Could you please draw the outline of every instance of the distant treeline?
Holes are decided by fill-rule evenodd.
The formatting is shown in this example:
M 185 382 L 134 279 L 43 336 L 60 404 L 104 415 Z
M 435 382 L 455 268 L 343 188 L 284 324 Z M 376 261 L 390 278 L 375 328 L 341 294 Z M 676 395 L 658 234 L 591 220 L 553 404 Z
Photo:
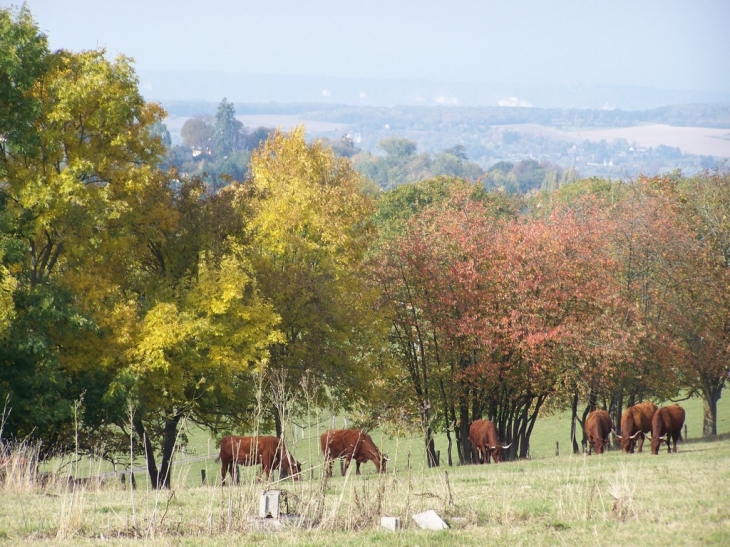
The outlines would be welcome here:
M 287 115 L 300 115 L 306 118 L 334 122 L 363 124 L 367 121 L 389 123 L 394 131 L 400 127 L 414 130 L 430 128 L 435 120 L 447 120 L 451 123 L 462 121 L 477 125 L 536 124 L 551 126 L 592 127 L 623 127 L 646 123 L 658 123 L 679 126 L 693 126 L 719 128 L 730 127 L 730 104 L 700 104 L 667 106 L 648 110 L 629 111 L 616 109 L 475 107 L 396 106 L 392 108 L 312 103 L 263 103 L 259 104 L 243 103 L 234 103 L 238 115 L 268 114 Z M 170 114 L 181 116 L 191 116 L 216 113 L 217 103 L 200 101 L 180 101 L 163 103 Z

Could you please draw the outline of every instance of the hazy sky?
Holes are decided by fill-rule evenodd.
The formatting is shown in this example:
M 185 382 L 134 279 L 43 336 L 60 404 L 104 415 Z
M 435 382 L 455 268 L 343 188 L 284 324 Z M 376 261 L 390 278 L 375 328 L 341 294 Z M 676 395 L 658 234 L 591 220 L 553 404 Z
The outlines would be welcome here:
M 440 0 L 255 0 L 30 0 L 26 2 L 42 30 L 48 34 L 51 47 L 76 51 L 104 46 L 110 54 L 122 53 L 135 59 L 137 69 L 202 69 L 240 73 L 450 81 L 535 84 L 607 84 L 730 92 L 730 0 Z M 0 0 L 3 8 L 20 2 Z

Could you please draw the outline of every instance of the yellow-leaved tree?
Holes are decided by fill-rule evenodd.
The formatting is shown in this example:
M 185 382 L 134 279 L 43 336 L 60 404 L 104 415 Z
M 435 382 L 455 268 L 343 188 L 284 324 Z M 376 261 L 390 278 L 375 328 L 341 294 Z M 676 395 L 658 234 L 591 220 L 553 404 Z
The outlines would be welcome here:
M 133 428 L 142 442 L 152 483 L 156 487 L 169 487 L 173 451 L 178 442 L 180 421 L 185 417 L 196 423 L 217 428 L 236 418 L 245 420 L 255 398 L 255 384 L 250 373 L 260 371 L 267 364 L 268 348 L 282 339 L 276 327 L 279 319 L 273 308 L 259 293 L 241 233 L 245 225 L 237 208 L 240 201 L 234 188 L 212 194 L 199 179 L 169 181 L 141 196 L 135 215 L 130 215 L 119 229 L 121 244 L 109 249 L 105 261 L 117 280 L 118 292 L 104 316 L 110 334 L 105 353 L 109 367 L 117 372 L 106 400 L 116 402 L 116 408 L 130 408 Z M 114 420 L 123 428 L 130 418 L 117 414 Z M 154 455 L 161 453 L 159 468 Z
M 15 32 L 6 33 L 7 14 L 3 11 L 3 43 L 12 58 L 27 51 L 27 37 L 36 34 L 37 47 L 24 67 L 12 72 L 24 76 L 9 86 L 17 97 L 13 123 L 3 118 L 4 133 L 0 143 L 0 221 L 3 271 L 0 292 L 5 330 L 0 345 L 0 395 L 9 397 L 12 410 L 4 434 L 19 438 L 30 435 L 42 441 L 45 449 L 74 447 L 74 403 L 84 397 L 84 416 L 79 416 L 79 422 L 95 430 L 105 415 L 99 410 L 104 383 L 109 377 L 100 366 L 104 356 L 95 351 L 102 333 L 94 315 L 87 311 L 98 307 L 87 303 L 88 298 L 115 292 L 104 275 L 89 275 L 114 233 L 113 225 L 135 207 L 139 196 L 154 179 L 163 148 L 159 140 L 150 136 L 149 127 L 165 115 L 158 105 L 146 103 L 138 91 L 136 74 L 125 56 L 110 61 L 102 50 L 74 53 L 62 50 L 50 53 L 43 46 L 45 41 L 24 7 L 15 24 L 26 28 L 26 37 L 18 41 Z M 6 81 L 0 94 L 7 96 Z
M 281 318 L 280 328 L 284 338 L 271 349 L 270 365 L 272 370 L 283 371 L 289 389 L 296 389 L 305 375 L 309 374 L 328 389 L 320 391 L 319 396 L 328 396 L 334 405 L 351 406 L 368 394 L 370 369 L 368 365 L 372 346 L 369 338 L 377 333 L 378 325 L 373 315 L 374 292 L 363 276 L 363 259 L 374 234 L 371 221 L 374 203 L 362 190 L 363 180 L 346 159 L 339 158 L 319 143 L 307 143 L 303 126 L 287 134 L 277 131 L 252 156 L 250 167 L 253 189 L 251 231 L 254 269 L 258 286 Z M 282 433 L 280 409 L 272 408 L 278 434 Z

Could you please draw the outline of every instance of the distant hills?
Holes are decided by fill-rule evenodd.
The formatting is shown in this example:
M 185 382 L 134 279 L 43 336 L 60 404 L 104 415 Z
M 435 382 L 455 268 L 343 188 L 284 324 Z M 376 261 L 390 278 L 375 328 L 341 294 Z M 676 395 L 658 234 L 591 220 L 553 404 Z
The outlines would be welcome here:
M 371 79 L 229 73 L 209 71 L 155 70 L 139 70 L 140 87 L 148 100 L 163 101 L 187 101 L 218 102 L 225 97 L 231 102 L 244 103 L 315 103 L 338 105 L 389 107 L 397 105 L 412 106 L 512 106 L 516 107 L 645 110 L 664 106 L 702 103 L 719 104 L 730 104 L 730 94 L 726 93 L 682 89 L 680 84 L 677 89 L 640 88 L 617 85 L 573 86 L 454 82 L 419 80 L 379 80 Z

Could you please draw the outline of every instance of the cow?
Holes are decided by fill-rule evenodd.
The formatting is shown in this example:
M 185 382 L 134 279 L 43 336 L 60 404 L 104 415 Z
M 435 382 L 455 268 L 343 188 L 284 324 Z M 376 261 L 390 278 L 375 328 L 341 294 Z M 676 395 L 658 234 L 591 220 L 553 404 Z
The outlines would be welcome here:
M 222 437 L 219 455 L 215 462 L 221 461 L 221 479 L 224 484 L 228 472 L 234 478 L 234 466 L 238 464 L 246 466 L 262 465 L 258 478 L 265 474 L 268 481 L 272 469 L 278 469 L 291 476 L 297 481 L 301 472 L 303 463 L 297 462 L 286 449 L 282 440 L 274 436 L 229 436 Z
M 604 446 L 609 445 L 609 435 L 613 428 L 612 421 L 608 412 L 599 409 L 592 412 L 587 416 L 584 425 L 584 431 L 588 439 L 589 446 L 588 451 L 588 455 L 592 454 L 594 448 L 597 455 L 603 454 Z
M 327 476 L 332 477 L 332 467 L 334 459 L 345 458 L 345 464 L 341 472 L 343 477 L 353 458 L 356 463 L 356 474 L 360 475 L 360 464 L 371 460 L 379 473 L 385 473 L 388 456 L 380 451 L 374 443 L 368 433 L 361 429 L 333 429 L 327 431 L 320 436 L 320 448 L 325 458 L 326 472 Z
M 496 465 L 502 461 L 502 451 L 510 447 L 512 443 L 507 445 L 503 445 L 499 442 L 496 427 L 490 420 L 479 419 L 472 422 L 469 428 L 469 439 L 474 450 L 475 460 L 481 464 L 485 463 L 490 465 L 492 456 Z
M 658 407 L 652 402 L 646 401 L 627 408 L 624 412 L 621 419 L 621 429 L 622 435 L 616 435 L 614 431 L 615 438 L 621 443 L 623 452 L 633 453 L 638 439 L 638 452 L 641 454 L 646 433 L 650 433 L 652 429 L 652 419 Z
M 666 440 L 669 453 L 677 451 L 676 446 L 677 442 L 681 437 L 681 430 L 684 424 L 685 418 L 685 411 L 680 405 L 676 404 L 670 406 L 664 407 L 657 410 L 653 417 L 652 423 L 651 444 L 651 451 L 652 455 L 658 455 L 662 442 Z M 670 438 L 673 442 L 673 450 L 670 444 Z

